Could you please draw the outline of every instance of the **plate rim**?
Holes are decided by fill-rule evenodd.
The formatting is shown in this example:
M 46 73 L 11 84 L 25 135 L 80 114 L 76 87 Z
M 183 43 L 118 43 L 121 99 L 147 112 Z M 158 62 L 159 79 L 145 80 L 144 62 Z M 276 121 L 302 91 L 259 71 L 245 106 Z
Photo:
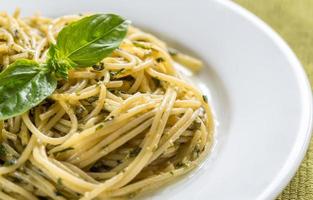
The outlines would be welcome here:
M 288 153 L 288 157 L 284 163 L 282 163 L 283 167 L 281 171 L 272 179 L 270 184 L 265 188 L 261 188 L 264 190 L 257 195 L 257 200 L 270 199 L 274 199 L 285 187 L 290 181 L 298 169 L 304 157 L 309 146 L 310 140 L 312 134 L 313 118 L 313 109 L 312 90 L 303 67 L 294 53 L 284 40 L 268 25 L 263 21 L 252 13 L 231 0 L 215 0 L 214 2 L 220 5 L 229 11 L 227 12 L 232 12 L 250 22 L 250 26 L 255 26 L 260 32 L 264 33 L 266 37 L 273 42 L 282 53 L 285 58 L 290 64 L 290 68 L 295 75 L 299 88 L 302 99 L 302 107 L 306 108 L 302 114 L 305 127 L 301 127 L 297 133 L 298 136 L 292 146 L 292 151 Z
M 266 35 L 270 39 L 274 42 L 284 55 L 290 64 L 290 66 L 294 73 L 297 79 L 297 81 L 300 87 L 300 92 L 303 99 L 302 103 L 305 109 L 302 116 L 305 121 L 306 127 L 302 127 L 299 131 L 297 140 L 293 146 L 293 149 L 285 163 L 283 165 L 282 169 L 276 177 L 273 177 L 273 180 L 269 186 L 258 196 L 257 200 L 270 199 L 275 199 L 283 190 L 290 182 L 298 170 L 304 158 L 309 147 L 310 141 L 312 135 L 313 127 L 313 103 L 312 90 L 306 73 L 303 66 L 291 48 L 283 38 L 272 28 L 265 22 L 257 16 L 239 4 L 229 0 L 215 0 L 215 2 L 236 13 L 250 22 Z M 303 130 L 303 133 L 299 132 Z

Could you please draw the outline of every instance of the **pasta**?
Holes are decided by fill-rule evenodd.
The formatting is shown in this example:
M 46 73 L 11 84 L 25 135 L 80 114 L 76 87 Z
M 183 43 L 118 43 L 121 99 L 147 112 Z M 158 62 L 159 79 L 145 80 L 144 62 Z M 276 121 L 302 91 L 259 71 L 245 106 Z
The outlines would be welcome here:
M 166 44 L 152 35 L 130 26 L 127 35 L 118 49 L 99 63 L 88 68 L 74 69 L 69 72 L 68 80 L 59 80 L 56 91 L 42 103 L 23 114 L 0 122 L 1 135 L 0 156 L 0 199 L 6 200 L 17 199 L 53 199 L 57 200 L 72 199 L 90 200 L 95 199 L 129 199 L 138 193 L 154 189 L 188 172 L 198 166 L 210 150 L 213 139 L 214 124 L 211 111 L 206 98 L 201 91 L 184 79 L 174 66 L 175 61 L 190 67 L 194 71 L 199 70 L 202 65 L 201 61 L 168 48 Z M 54 19 L 46 18 L 38 15 L 21 19 L 19 9 L 12 16 L 4 12 L 0 13 L 0 65 L 2 71 L 17 59 L 26 58 L 41 62 L 46 59 L 49 45 L 55 43 L 59 31 L 68 24 L 81 18 L 81 15 L 65 16 Z

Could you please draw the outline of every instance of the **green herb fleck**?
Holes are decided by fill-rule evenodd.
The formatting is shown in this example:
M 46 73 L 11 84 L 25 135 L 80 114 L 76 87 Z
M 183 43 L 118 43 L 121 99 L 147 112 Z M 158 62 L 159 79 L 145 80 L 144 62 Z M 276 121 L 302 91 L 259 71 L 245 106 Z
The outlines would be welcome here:
M 58 178 L 57 181 L 56 185 L 57 183 L 56 187 L 58 188 L 62 188 L 63 186 L 63 182 L 62 178 Z
M 134 198 L 137 194 L 137 192 L 133 192 L 128 194 L 128 198 L 130 199 Z
M 16 164 L 17 160 L 15 159 L 9 159 L 11 160 L 6 160 L 4 164 L 4 166 L 10 166 Z
M 14 29 L 13 34 L 14 37 L 17 38 L 19 37 L 19 31 L 16 29 Z
M 58 152 L 59 153 L 63 153 L 71 150 L 75 150 L 74 149 L 73 147 L 69 147 L 67 148 L 66 148 Z
M 88 103 L 92 103 L 98 100 L 100 98 L 97 96 L 91 96 L 93 97 L 89 97 L 87 100 Z
M 100 71 L 104 69 L 104 64 L 102 63 L 98 63 L 100 64 L 96 64 L 92 66 L 93 69 L 97 71 Z
M 206 95 L 202 95 L 203 101 L 206 103 L 208 103 L 208 97 Z
M 201 125 L 201 124 L 202 123 L 197 120 L 195 120 L 188 128 L 188 130 L 192 130 L 192 131 L 200 129 Z
M 193 155 L 194 159 L 198 158 L 201 152 L 200 145 L 198 144 L 196 144 L 193 150 Z
M 113 79 L 114 78 L 122 73 L 125 69 L 123 68 L 117 71 L 110 71 L 110 75 Z
M 75 114 L 77 115 L 78 119 L 81 119 L 82 118 L 84 113 L 86 109 L 82 106 L 78 106 L 75 110 Z
M 63 195 L 61 191 L 57 190 L 54 192 L 56 196 L 62 196 Z
M 133 41 L 134 46 L 144 49 L 149 50 L 152 49 L 146 45 L 145 44 L 141 42 Z
M 132 150 L 130 153 L 130 157 L 134 157 L 138 155 L 140 153 L 141 149 L 141 147 L 136 147 L 133 149 Z
M 176 49 L 172 48 L 168 48 L 168 52 L 171 56 L 175 56 L 179 53 L 178 52 Z
M 103 128 L 104 126 L 105 125 L 101 124 L 95 128 L 97 129 L 95 130 L 99 130 Z
M 159 63 L 166 61 L 161 57 L 159 57 L 155 60 Z
M 7 150 L 6 149 L 3 144 L 0 144 L 0 157 L 2 158 L 6 157 Z
M 55 194 L 58 196 L 62 195 L 62 192 L 61 191 L 64 187 L 62 178 L 58 178 L 56 184 L 56 189 Z
M 183 162 L 179 162 L 174 165 L 175 169 L 182 168 L 182 167 L 186 167 L 187 165 L 187 164 Z
M 161 81 L 159 79 L 153 78 L 152 79 L 154 82 L 156 87 L 159 87 L 161 85 Z
M 108 119 L 104 120 L 104 122 L 111 121 L 115 118 L 114 116 L 110 116 Z

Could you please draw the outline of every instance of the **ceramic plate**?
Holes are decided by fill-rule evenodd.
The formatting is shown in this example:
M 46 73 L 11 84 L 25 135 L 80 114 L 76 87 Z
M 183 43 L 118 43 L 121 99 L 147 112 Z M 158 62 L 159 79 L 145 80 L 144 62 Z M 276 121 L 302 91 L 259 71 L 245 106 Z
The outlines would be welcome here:
M 260 20 L 250 13 L 229 1 L 217 0 L 157 0 L 153 1 L 141 0 L 87 0 L 64 0 L 60 1 L 36 0 L 1 0 L 0 4 L 1 10 L 11 11 L 20 6 L 24 15 L 30 15 L 38 11 L 47 16 L 57 16 L 82 12 L 113 12 L 124 16 L 132 20 L 134 24 L 155 34 L 166 41 L 172 46 L 184 52 L 196 55 L 205 61 L 207 67 L 196 77 L 198 85 L 211 96 L 210 101 L 213 106 L 218 124 L 216 128 L 216 142 L 213 150 L 202 167 L 168 187 L 147 195 L 145 199 L 162 200 L 166 199 L 175 200 L 203 200 L 207 199 L 218 200 L 231 200 L 271 199 L 278 195 L 295 173 L 306 151 L 310 138 L 312 119 L 312 104 L 311 91 L 305 74 L 299 62 L 291 50 L 282 39 Z

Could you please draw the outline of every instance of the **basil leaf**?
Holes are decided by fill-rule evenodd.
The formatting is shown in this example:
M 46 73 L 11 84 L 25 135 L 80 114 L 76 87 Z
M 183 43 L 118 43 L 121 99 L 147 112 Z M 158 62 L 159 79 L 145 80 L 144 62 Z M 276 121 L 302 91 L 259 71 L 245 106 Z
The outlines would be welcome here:
M 7 119 L 21 114 L 25 112 L 31 108 L 37 105 L 47 97 L 52 94 L 55 89 L 57 85 L 57 81 L 47 68 L 41 67 L 36 61 L 26 60 L 22 59 L 17 61 L 10 65 L 0 74 L 0 120 Z
M 67 63 L 75 67 L 81 67 L 94 65 L 100 61 L 105 57 L 111 54 L 120 44 L 126 35 L 128 26 L 131 23 L 117 15 L 111 14 L 97 14 L 95 15 L 89 16 L 71 24 L 64 28 L 62 30 L 58 35 L 56 47 L 55 57 L 58 62 Z

